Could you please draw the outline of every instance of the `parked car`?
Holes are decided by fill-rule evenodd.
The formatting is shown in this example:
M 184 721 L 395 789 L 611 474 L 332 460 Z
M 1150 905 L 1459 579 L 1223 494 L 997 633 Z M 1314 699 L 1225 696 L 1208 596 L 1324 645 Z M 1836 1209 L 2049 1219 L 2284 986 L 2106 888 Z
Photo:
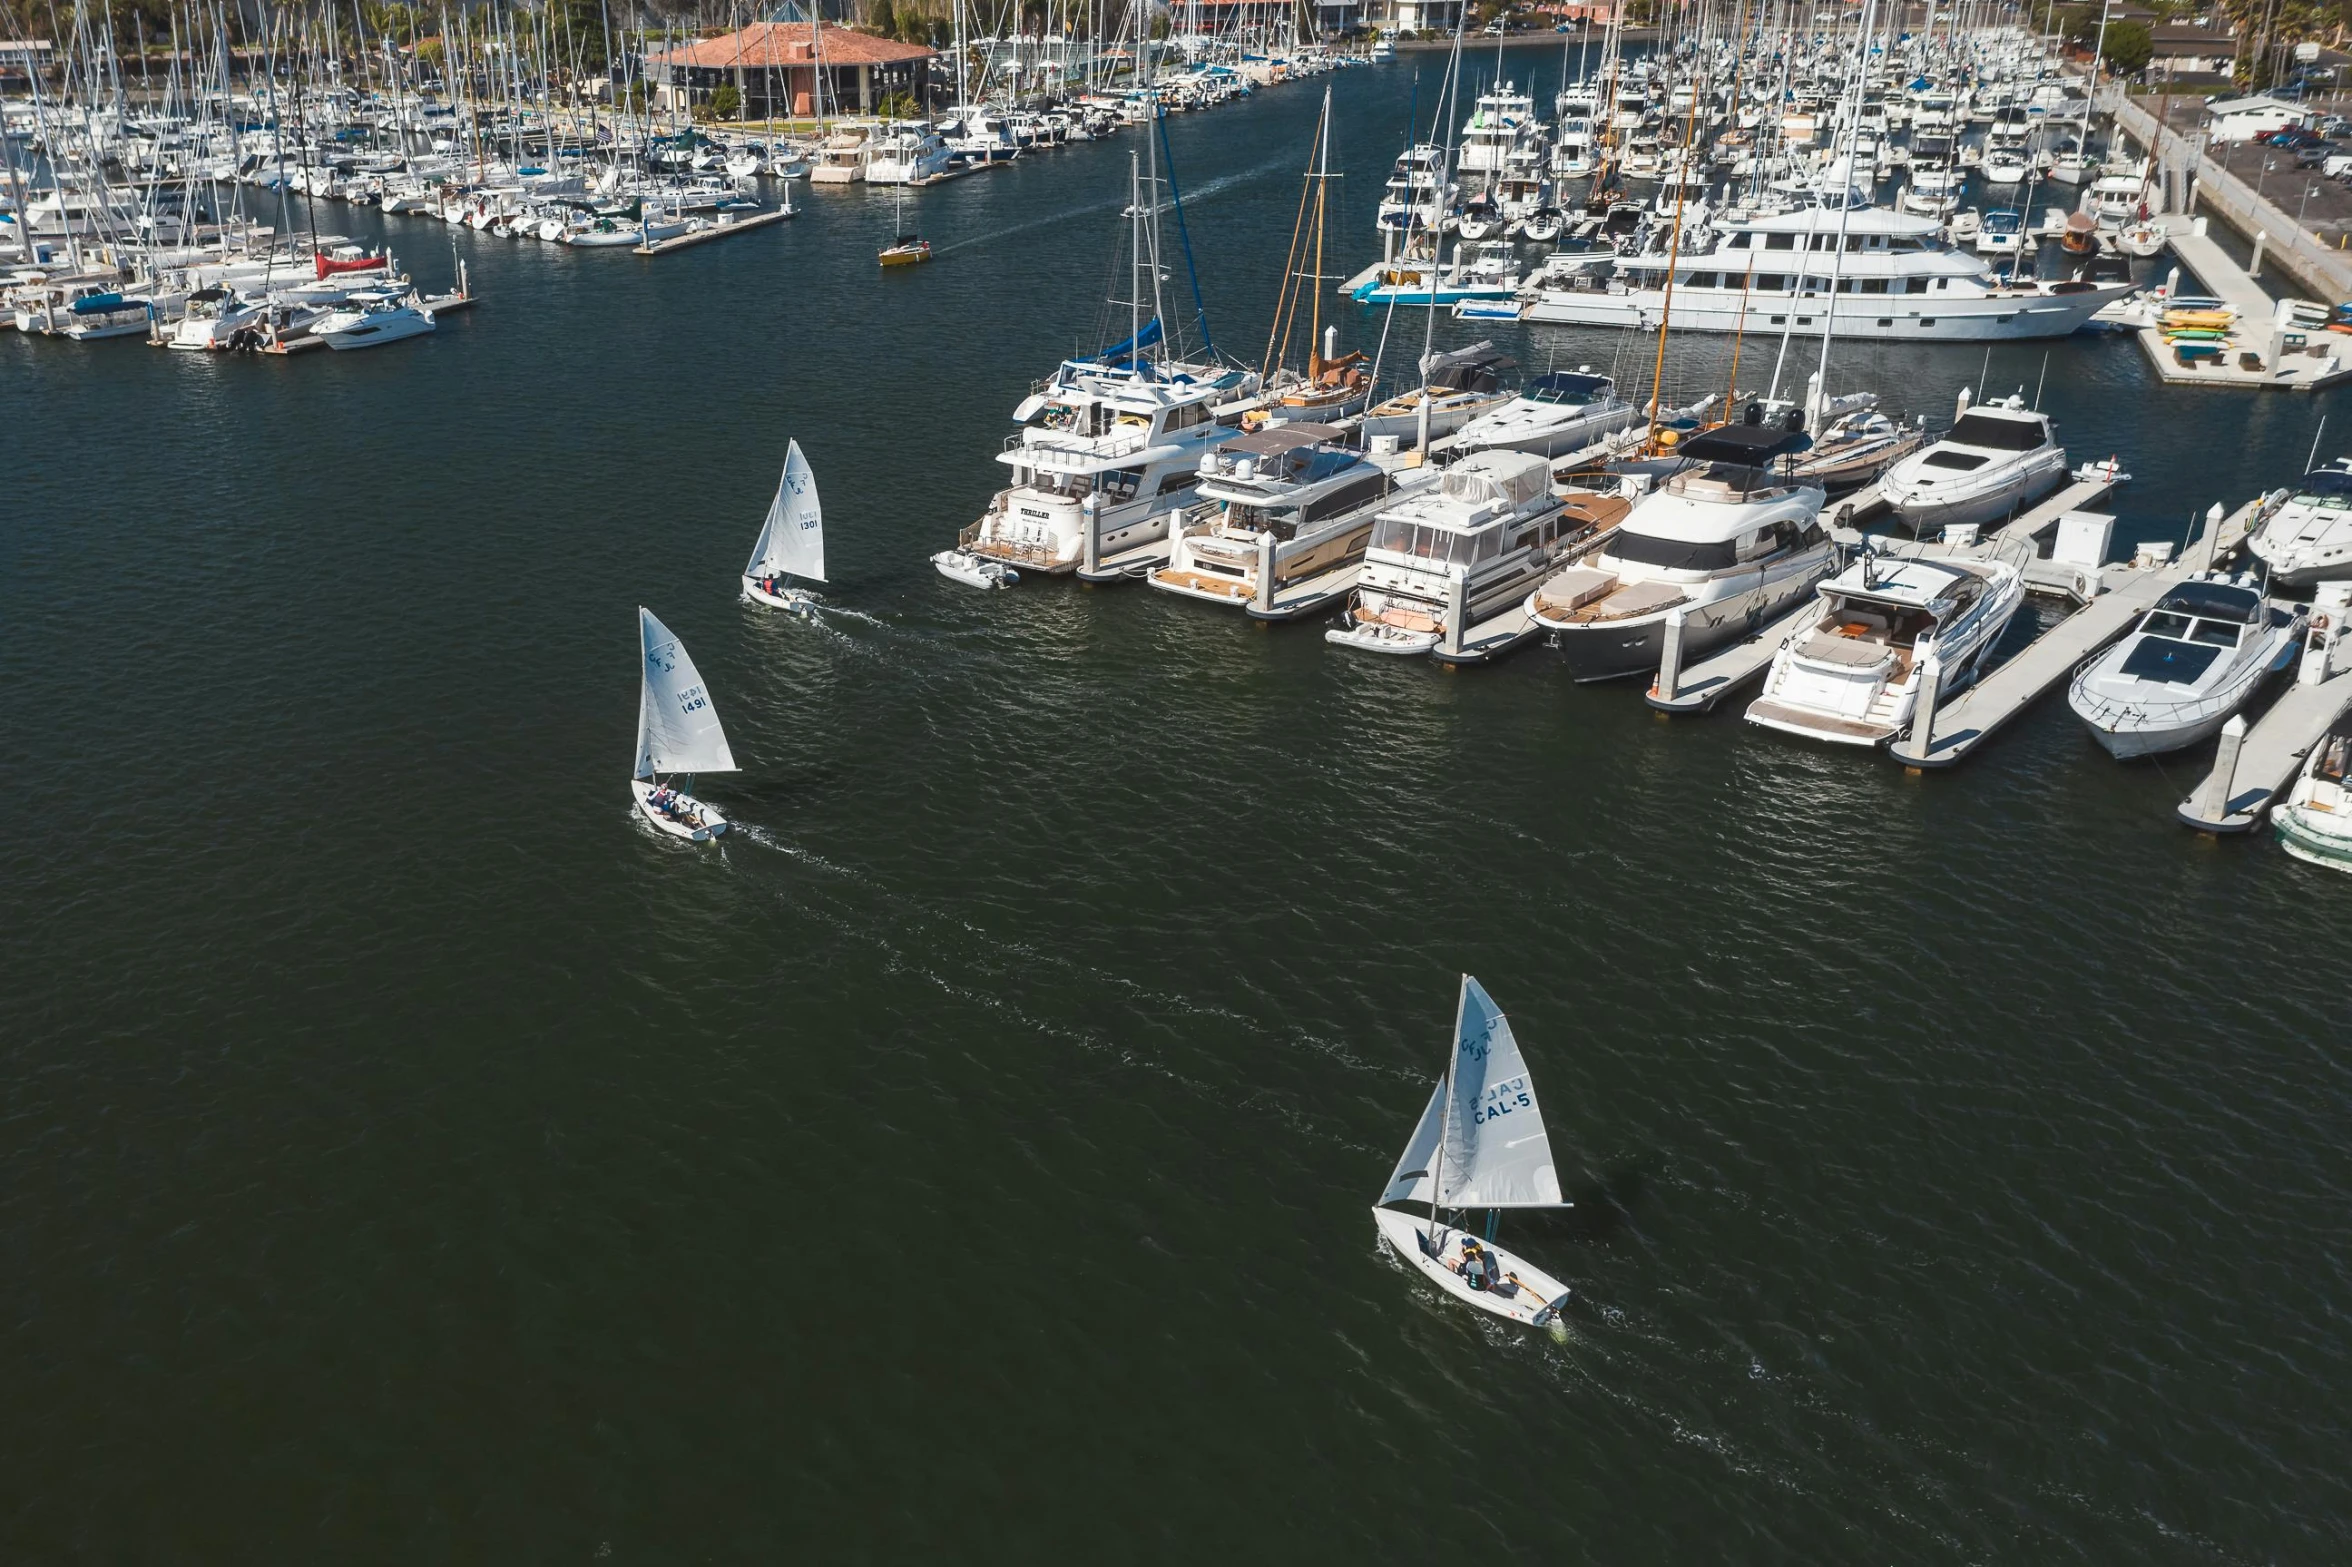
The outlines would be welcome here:
M 2295 165 L 2300 168 L 2316 168 L 2326 164 L 2343 151 L 2339 143 L 2326 140 L 2315 140 L 2297 147 L 2294 155 Z

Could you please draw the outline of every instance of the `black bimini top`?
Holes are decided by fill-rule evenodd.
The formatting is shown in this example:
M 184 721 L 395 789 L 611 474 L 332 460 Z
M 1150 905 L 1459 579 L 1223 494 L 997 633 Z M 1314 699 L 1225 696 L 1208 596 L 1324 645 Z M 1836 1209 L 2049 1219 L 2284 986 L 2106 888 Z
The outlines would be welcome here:
M 1950 443 L 2004 451 L 2031 451 L 2045 445 L 2044 427 L 2039 417 L 2012 415 L 2003 416 L 1980 410 L 1973 410 L 1961 417 L 1943 439 Z
M 1735 424 L 1715 427 L 1690 438 L 1675 449 L 1675 456 L 1693 461 L 1730 463 L 1761 467 L 1779 456 L 1806 450 L 1812 445 L 1809 436 L 1770 425 Z
M 2205 581 L 2188 581 L 2166 592 L 2158 602 L 2157 609 L 2174 611 L 2210 619 L 2242 624 L 2255 624 L 2261 616 L 2261 597 L 2253 589 L 2229 584 Z

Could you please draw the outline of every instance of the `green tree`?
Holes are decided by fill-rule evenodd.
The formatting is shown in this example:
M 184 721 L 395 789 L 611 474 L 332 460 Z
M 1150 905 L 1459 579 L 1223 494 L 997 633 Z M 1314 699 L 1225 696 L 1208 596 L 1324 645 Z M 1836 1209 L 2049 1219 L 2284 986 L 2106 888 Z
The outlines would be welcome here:
M 1160 11 L 1153 14 L 1149 27 L 1149 37 L 1155 41 L 1165 41 L 1171 33 L 1172 25 L 1169 13 L 1165 11 Z
M 865 25 L 868 31 L 885 38 L 897 37 L 900 24 L 899 16 L 891 0 L 874 0 L 867 13 Z
M 731 83 L 725 83 L 714 89 L 710 96 L 708 105 L 710 117 L 719 120 L 735 119 L 740 113 L 742 108 L 742 96 L 738 88 Z
M 2107 69 L 2122 78 L 2136 75 L 2148 65 L 2153 53 L 2153 41 L 2149 28 L 2136 21 L 2118 21 L 2107 24 L 2101 51 Z

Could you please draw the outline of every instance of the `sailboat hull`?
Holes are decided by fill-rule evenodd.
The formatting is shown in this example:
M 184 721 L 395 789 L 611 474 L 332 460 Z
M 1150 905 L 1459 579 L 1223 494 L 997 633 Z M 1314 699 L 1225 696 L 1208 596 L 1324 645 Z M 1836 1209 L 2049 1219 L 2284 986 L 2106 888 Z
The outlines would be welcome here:
M 1570 1293 L 1569 1287 L 1501 1246 L 1488 1242 L 1481 1242 L 1496 1263 L 1504 1283 L 1500 1289 L 1474 1290 L 1453 1267 L 1430 1252 L 1430 1219 L 1388 1208 L 1373 1208 L 1378 1233 L 1389 1248 L 1445 1293 L 1471 1306 L 1530 1327 L 1548 1327 Z M 1436 1231 L 1437 1243 L 1450 1256 L 1459 1258 L 1459 1241 L 1472 1232 L 1445 1227 Z
M 758 580 L 747 576 L 742 579 L 743 596 L 748 602 L 805 616 L 814 616 L 817 602 L 811 595 L 797 588 L 783 587 L 777 592 L 771 593 L 761 586 Z
M 638 812 L 657 830 L 667 835 L 691 842 L 706 842 L 723 834 L 730 825 L 715 809 L 691 796 L 672 793 L 680 809 L 675 816 L 650 803 L 655 788 L 649 780 L 635 779 L 630 782 L 632 793 Z M 700 825 L 695 825 L 693 819 L 699 819 Z

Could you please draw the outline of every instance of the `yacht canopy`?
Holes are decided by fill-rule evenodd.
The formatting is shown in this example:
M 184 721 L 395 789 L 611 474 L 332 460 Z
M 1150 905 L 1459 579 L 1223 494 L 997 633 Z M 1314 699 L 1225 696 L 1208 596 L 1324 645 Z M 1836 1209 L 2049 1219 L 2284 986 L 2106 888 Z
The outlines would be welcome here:
M 1446 472 L 1441 482 L 1443 494 L 1452 499 L 1471 502 L 1496 501 L 1516 506 L 1530 503 L 1550 493 L 1550 468 L 1545 459 L 1527 453 L 1486 451 L 1474 454 Z

